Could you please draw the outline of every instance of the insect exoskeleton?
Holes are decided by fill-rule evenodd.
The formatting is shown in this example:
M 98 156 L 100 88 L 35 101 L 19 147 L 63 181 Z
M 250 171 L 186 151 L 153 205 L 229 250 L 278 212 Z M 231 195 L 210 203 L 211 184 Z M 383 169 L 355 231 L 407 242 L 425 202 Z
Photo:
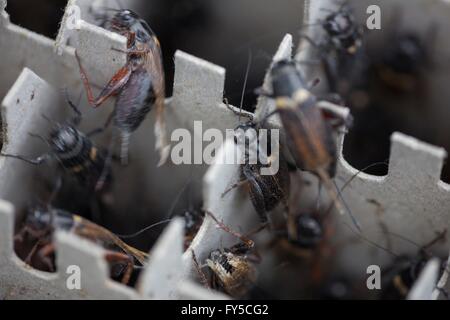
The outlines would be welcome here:
M 31 208 L 28 213 L 25 221 L 23 225 L 15 236 L 15 243 L 16 251 L 22 251 L 21 255 L 24 259 L 26 263 L 45 271 L 52 272 L 56 271 L 55 258 L 55 253 L 56 249 L 53 240 L 53 235 L 56 230 L 61 230 L 72 233 L 89 240 L 105 248 L 105 258 L 110 265 L 112 274 L 115 278 L 121 279 L 121 283 L 128 284 L 135 266 L 142 266 L 146 264 L 148 258 L 148 254 L 128 245 L 117 236 L 105 228 L 79 216 L 60 209 L 52 208 Z M 26 250 L 27 247 L 31 249 Z
M 85 134 L 77 128 L 81 120 L 81 114 L 77 107 L 67 98 L 68 103 L 75 112 L 76 116 L 63 123 L 54 122 L 46 117 L 45 118 L 52 126 L 48 138 L 33 134 L 29 134 L 33 137 L 38 138 L 47 144 L 51 148 L 48 152 L 35 158 L 29 158 L 22 155 L 17 155 L 1 153 L 2 156 L 21 160 L 34 165 L 38 165 L 47 163 L 51 160 L 55 160 L 59 164 L 63 171 L 67 172 L 78 180 L 81 185 L 89 191 L 100 191 L 107 188 L 112 180 L 112 171 L 110 166 L 106 161 L 106 150 L 96 146 L 90 138 L 98 132 L 94 129 L 91 133 Z
M 95 108 L 101 106 L 110 96 L 117 96 L 114 109 L 104 126 L 105 130 L 113 118 L 115 127 L 119 129 L 122 141 L 121 148 L 121 157 L 123 165 L 128 163 L 128 151 L 130 135 L 139 128 L 149 112 L 154 108 L 156 109 L 155 135 L 157 139 L 156 148 L 160 154 L 160 164 L 166 163 L 169 152 L 169 146 L 167 138 L 164 118 L 165 78 L 160 43 L 155 34 L 144 20 L 130 10 L 121 10 L 114 15 L 106 25 L 111 30 L 127 37 L 127 48 L 125 52 L 127 56 L 127 64 L 117 72 L 103 89 L 97 98 L 94 97 L 86 72 L 76 51 L 76 56 L 80 70 L 81 78 L 85 87 L 89 103 Z
M 266 94 L 275 100 L 276 110 L 272 113 L 277 113 L 280 117 L 283 128 L 285 132 L 287 146 L 298 168 L 316 175 L 319 179 L 320 183 L 324 185 L 334 204 L 341 214 L 345 213 L 343 205 L 336 190 L 336 186 L 332 180 L 336 175 L 337 156 L 336 128 L 348 124 L 348 120 L 337 112 L 330 109 L 323 108 L 311 91 L 294 61 L 286 59 L 276 63 L 271 70 L 272 92 Z M 347 210 L 355 225 L 359 226 L 349 210 Z
M 350 55 L 354 55 L 361 46 L 362 44 L 363 28 L 356 21 L 353 11 L 348 4 L 344 4 L 336 11 L 331 11 L 321 23 L 323 28 L 327 34 L 329 42 L 333 49 L 339 52 L 339 53 L 344 52 Z
M 206 287 L 215 289 L 226 293 L 235 298 L 241 298 L 247 295 L 256 283 L 258 273 L 255 264 L 260 262 L 260 258 L 254 247 L 254 242 L 248 238 L 249 235 L 244 236 L 228 227 L 221 222 L 209 211 L 204 211 L 208 216 L 212 218 L 219 228 L 228 233 L 240 239 L 240 242 L 228 248 L 213 250 L 209 255 L 204 266 L 200 266 L 195 254 L 192 250 L 193 261 L 201 280 Z M 258 232 L 265 227 L 261 226 L 249 234 L 253 234 Z M 209 276 L 202 271 L 202 267 L 207 267 L 209 271 Z
M 236 248 L 229 248 L 231 249 L 218 250 L 211 252 L 210 257 L 205 261 L 214 274 L 212 287 L 218 289 L 222 289 L 231 296 L 237 298 L 245 296 L 257 280 L 257 270 L 253 263 L 249 261 L 244 252 L 236 252 Z
M 243 153 L 243 163 L 240 167 L 240 181 L 232 186 L 224 192 L 224 195 L 234 188 L 242 185 L 247 186 L 251 201 L 262 223 L 268 222 L 268 213 L 274 209 L 281 203 L 286 210 L 290 185 L 290 177 L 288 164 L 279 146 L 279 141 L 275 141 L 278 146 L 276 149 L 271 138 L 271 130 L 263 124 L 252 121 L 241 125 L 236 128 L 235 142 Z M 263 129 L 268 134 L 262 139 L 260 135 Z

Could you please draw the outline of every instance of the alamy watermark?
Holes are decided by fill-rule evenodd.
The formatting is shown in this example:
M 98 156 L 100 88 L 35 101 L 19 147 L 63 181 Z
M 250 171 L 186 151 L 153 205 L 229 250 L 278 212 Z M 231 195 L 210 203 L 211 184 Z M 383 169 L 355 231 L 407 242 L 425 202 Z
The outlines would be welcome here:
M 204 131 L 202 121 L 194 121 L 193 132 L 183 128 L 179 128 L 174 130 L 171 135 L 171 141 L 176 143 L 171 150 L 171 160 L 176 165 L 206 164 L 210 165 L 214 163 L 219 164 L 242 164 L 260 165 L 260 175 L 273 175 L 277 173 L 279 169 L 279 129 L 256 129 L 251 127 L 234 129 L 227 129 L 224 135 L 220 129 L 210 128 Z M 220 153 L 220 150 L 226 140 L 233 140 L 237 147 L 226 153 Z M 205 147 L 205 142 L 208 143 Z
M 368 5 L 366 12 L 369 16 L 366 21 L 366 25 L 369 30 L 381 30 L 381 10 L 380 6 L 376 5 L 370 5 L 369 7 Z
M 66 272 L 68 276 L 66 280 L 66 286 L 68 290 L 81 290 L 81 269 L 79 266 L 75 265 L 71 265 L 67 267 Z
M 203 132 L 202 121 L 195 121 L 193 134 L 187 129 L 180 128 L 173 131 L 171 137 L 171 142 L 176 142 L 171 151 L 171 160 L 175 165 L 188 164 L 205 164 L 210 165 L 214 163 L 223 164 L 244 164 L 259 165 L 261 175 L 273 175 L 277 173 L 279 169 L 279 129 L 257 129 L 252 128 L 240 129 L 227 129 L 224 137 L 223 132 L 218 129 L 210 128 Z M 381 30 L 381 8 L 377 5 L 371 5 L 367 7 L 366 13 L 369 15 L 366 21 L 366 25 L 369 30 Z M 75 5 L 71 5 L 66 10 L 66 27 L 70 30 L 79 29 L 81 22 L 81 10 L 79 6 Z M 238 147 L 226 154 L 218 152 L 226 139 L 234 139 Z M 204 147 L 204 142 L 210 143 Z M 216 157 L 221 154 L 220 158 Z
M 367 289 L 372 290 L 381 290 L 381 270 L 380 266 L 376 265 L 371 265 L 369 266 L 368 266 L 366 271 L 369 276 L 368 277 L 366 281 L 366 283 Z
M 67 277 L 66 282 L 66 288 L 69 290 L 82 290 L 81 283 L 81 268 L 77 265 L 69 265 L 66 270 Z M 366 270 L 368 276 L 366 282 L 366 286 L 368 290 L 381 290 L 381 267 L 377 265 L 369 265 Z

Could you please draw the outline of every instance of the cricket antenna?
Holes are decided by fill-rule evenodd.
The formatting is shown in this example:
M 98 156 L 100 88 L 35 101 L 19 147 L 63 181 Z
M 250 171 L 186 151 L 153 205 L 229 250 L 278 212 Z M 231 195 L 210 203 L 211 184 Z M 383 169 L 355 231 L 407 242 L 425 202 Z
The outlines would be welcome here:
M 330 194 L 333 201 L 329 208 L 328 208 L 327 212 L 329 212 L 336 206 L 341 213 L 343 213 L 343 209 L 342 205 L 345 206 L 346 211 L 350 216 L 351 220 L 360 233 L 362 231 L 358 222 L 351 212 L 351 211 L 344 199 L 343 200 L 342 194 L 343 192 L 357 176 L 369 169 L 376 166 L 383 165 L 387 166 L 388 165 L 386 161 L 382 162 L 377 162 L 370 165 L 360 170 L 356 173 L 345 183 L 341 189 L 339 189 L 333 180 L 332 192 L 335 196 L 334 198 L 332 194 Z M 326 179 L 331 182 L 331 180 L 325 171 Z M 327 186 L 326 181 L 321 178 L 324 182 L 327 190 L 329 190 Z M 335 189 L 338 190 L 337 195 Z
M 441 241 L 445 238 L 447 231 L 445 228 L 442 232 L 438 233 L 438 235 L 428 243 L 426 245 L 422 246 L 418 244 L 412 240 L 404 236 L 389 231 L 384 234 L 396 237 L 401 240 L 406 242 L 418 248 L 422 253 L 429 254 L 425 251 L 430 247 L 437 243 L 437 242 Z M 400 255 L 385 247 L 380 245 L 364 236 L 360 233 L 356 232 L 351 226 L 344 222 L 344 225 L 348 228 L 359 237 L 359 238 L 373 246 L 386 252 L 397 258 L 400 256 Z
M 47 116 L 48 115 L 42 114 L 41 113 L 41 117 L 45 120 L 51 125 L 56 128 L 59 128 L 60 126 L 60 124 L 59 123 L 54 121 Z
M 349 216 L 352 222 L 360 233 L 362 232 L 361 226 L 357 220 L 352 213 L 348 206 L 344 203 L 343 199 L 342 202 L 339 197 L 340 193 L 336 192 L 336 187 L 329 175 L 324 169 L 320 168 L 316 172 L 320 179 L 323 183 L 328 193 L 332 200 L 332 204 L 328 210 L 330 211 L 334 206 L 339 212 L 339 213 L 343 215 L 347 213 Z M 345 205 L 345 210 L 344 208 Z
M 239 123 L 241 123 L 241 118 L 243 106 L 245 95 L 247 85 L 248 81 L 249 73 L 251 68 L 252 60 L 252 50 L 250 49 L 248 50 L 248 54 L 247 65 L 245 75 L 243 88 L 241 96 L 240 104 L 239 117 Z
M 348 228 L 362 240 L 366 242 L 376 248 L 386 252 L 395 257 L 396 258 L 400 257 L 399 256 L 398 254 L 392 251 L 385 247 L 380 245 L 364 236 L 361 232 L 357 232 L 349 225 L 345 222 L 344 221 L 344 225 Z
M 165 219 L 167 220 L 163 220 L 148 226 L 132 234 L 125 235 L 115 234 L 118 237 L 124 239 L 129 239 L 134 238 L 158 226 L 168 223 L 172 221 L 172 219 Z
M 64 94 L 66 100 L 69 105 L 74 113 L 76 114 L 74 118 L 72 119 L 72 123 L 76 126 L 80 124 L 82 117 L 81 111 L 79 110 L 78 106 L 74 104 L 70 98 L 69 93 L 67 87 L 64 87 L 62 90 Z M 78 102 L 79 104 L 79 100 L 80 100 L 79 98 Z
M 442 231 L 437 233 L 437 236 L 434 238 L 428 243 L 422 246 L 410 239 L 406 237 L 396 233 L 390 232 L 391 231 L 386 232 L 387 235 L 395 237 L 412 245 L 420 249 L 421 251 L 426 253 L 426 251 L 440 241 L 441 241 L 445 240 L 447 232 L 447 228 Z
M 387 166 L 388 166 L 388 161 L 386 160 L 382 162 L 377 162 L 367 166 L 356 173 L 348 180 L 340 190 L 339 192 L 339 196 L 341 196 L 342 193 L 356 177 L 368 170 L 374 167 L 382 165 Z

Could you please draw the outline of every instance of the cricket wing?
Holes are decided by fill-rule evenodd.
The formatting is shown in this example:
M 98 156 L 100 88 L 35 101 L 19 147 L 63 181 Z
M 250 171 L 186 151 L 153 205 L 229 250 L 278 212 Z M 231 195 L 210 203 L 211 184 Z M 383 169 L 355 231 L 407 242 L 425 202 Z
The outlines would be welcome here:
M 165 164 L 169 156 L 170 146 L 167 134 L 167 131 L 165 119 L 165 78 L 162 55 L 158 40 L 154 36 L 154 41 L 150 43 L 149 48 L 150 52 L 147 57 L 146 62 L 146 69 L 152 74 L 153 86 L 155 97 L 155 102 L 156 116 L 154 134 L 155 132 L 156 143 L 155 148 L 160 155 L 160 160 L 158 166 Z

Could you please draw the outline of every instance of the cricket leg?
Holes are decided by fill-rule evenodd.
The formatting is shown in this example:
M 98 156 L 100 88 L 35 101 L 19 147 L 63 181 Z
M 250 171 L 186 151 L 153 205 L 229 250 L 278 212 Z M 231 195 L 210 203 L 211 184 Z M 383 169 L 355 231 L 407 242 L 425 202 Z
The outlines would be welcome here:
M 335 128 L 340 128 L 338 127 L 344 126 L 347 128 L 351 127 L 353 123 L 353 117 L 349 115 L 350 116 L 345 116 L 339 113 L 335 110 L 325 105 L 319 103 L 317 105 L 321 111 L 325 119 L 329 120 L 331 125 Z
M 55 252 L 55 246 L 53 243 L 49 243 L 40 249 L 37 254 L 39 258 L 47 267 L 50 272 L 55 272 L 56 270 L 53 262 L 50 256 L 52 254 Z
M 31 250 L 27 256 L 24 261 L 27 265 L 31 265 L 31 261 L 33 257 L 36 253 L 36 252 L 39 247 L 43 242 L 42 240 L 38 240 L 34 245 Z
M 39 165 L 44 163 L 51 159 L 51 155 L 49 154 L 45 154 L 34 159 L 30 159 L 19 155 L 14 155 L 10 154 L 0 153 L 0 156 L 11 158 L 18 159 L 33 165 Z
M 44 233 L 37 231 L 33 229 L 26 225 L 14 236 L 14 242 L 20 242 L 20 243 L 24 241 L 24 237 L 28 235 L 29 235 L 34 239 L 40 239 L 43 235 L 44 237 Z
M 132 273 L 134 264 L 133 262 L 133 258 L 123 253 L 117 252 L 112 252 L 112 251 L 106 253 L 105 258 L 109 264 L 124 262 L 125 264 L 126 262 L 126 266 L 124 274 L 122 278 L 121 283 L 125 285 L 129 283 Z
M 111 79 L 101 92 L 97 98 L 94 98 L 89 79 L 88 80 L 87 74 L 81 63 L 80 57 L 78 55 L 77 51 L 75 51 L 75 55 L 79 66 L 81 78 L 87 93 L 88 102 L 95 108 L 100 106 L 103 103 L 110 97 L 118 93 L 128 81 L 132 73 L 132 68 L 128 64 L 119 70 Z
M 227 108 L 234 113 L 234 114 L 238 116 L 242 116 L 246 117 L 250 119 L 250 121 L 253 121 L 254 118 L 252 114 L 244 112 L 240 110 L 236 110 L 235 108 L 231 107 L 227 98 L 223 98 L 223 101 Z
M 239 187 L 240 187 L 248 182 L 247 180 L 241 180 L 243 181 L 238 181 L 238 182 L 233 184 L 229 187 L 222 193 L 221 198 L 223 198 L 231 191 Z
M 151 51 L 147 48 L 137 49 L 129 50 L 131 49 L 125 50 L 120 49 L 112 47 L 111 46 L 111 50 L 118 52 L 127 54 L 142 55 L 149 53 Z
M 75 117 L 73 118 L 72 119 L 72 123 L 77 126 L 78 125 L 79 125 L 82 119 L 82 114 L 78 107 L 75 103 L 73 103 L 69 96 L 68 90 L 69 89 L 65 88 L 63 90 L 66 101 L 69 105 L 73 112 L 75 113 Z
M 260 264 L 262 261 L 262 257 L 260 253 L 254 248 L 251 254 L 250 253 L 247 257 L 249 261 L 255 264 Z
M 206 288 L 211 289 L 211 287 L 208 281 L 206 274 L 203 272 L 197 259 L 194 251 L 192 249 L 191 251 L 192 257 L 194 265 L 199 276 L 201 282 Z
M 233 230 L 227 226 L 223 223 L 218 220 L 210 211 L 205 210 L 205 213 L 210 216 L 221 229 L 230 234 L 241 240 L 243 242 L 250 248 L 250 247 L 254 247 L 254 242 L 243 235 Z

